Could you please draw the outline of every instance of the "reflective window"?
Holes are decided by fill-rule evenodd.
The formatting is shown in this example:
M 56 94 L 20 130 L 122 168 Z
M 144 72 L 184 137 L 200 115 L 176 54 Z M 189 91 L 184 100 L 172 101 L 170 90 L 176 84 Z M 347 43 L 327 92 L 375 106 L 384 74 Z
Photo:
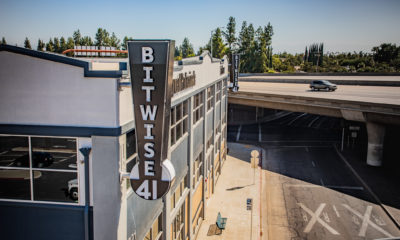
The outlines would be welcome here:
M 204 102 L 203 97 L 204 95 L 202 91 L 194 96 L 193 97 L 193 124 L 194 124 L 200 120 L 203 116 L 203 104 Z
M 126 134 L 126 153 L 127 157 L 126 158 L 128 159 L 133 155 L 136 153 L 136 144 L 135 131 L 133 130 Z
M 207 90 L 207 111 L 211 109 L 213 106 L 214 91 L 214 89 L 215 91 L 214 86 L 210 86 L 212 87 L 208 87 Z
M 188 130 L 188 100 L 185 100 L 185 101 L 175 106 L 171 109 L 171 125 L 170 129 L 171 133 L 170 136 L 171 146 L 175 144 Z
M 77 157 L 77 144 L 75 138 L 30 137 L 14 136 L 0 136 L 0 198 L 45 201 L 70 202 L 78 202 L 78 180 Z

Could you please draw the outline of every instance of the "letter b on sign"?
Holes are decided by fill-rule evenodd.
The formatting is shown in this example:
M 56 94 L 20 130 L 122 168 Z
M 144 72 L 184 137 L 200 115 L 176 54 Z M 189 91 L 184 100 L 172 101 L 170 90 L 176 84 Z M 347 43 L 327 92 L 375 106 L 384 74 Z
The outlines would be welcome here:
M 153 50 L 151 47 L 142 47 L 142 63 L 152 63 L 154 61 Z

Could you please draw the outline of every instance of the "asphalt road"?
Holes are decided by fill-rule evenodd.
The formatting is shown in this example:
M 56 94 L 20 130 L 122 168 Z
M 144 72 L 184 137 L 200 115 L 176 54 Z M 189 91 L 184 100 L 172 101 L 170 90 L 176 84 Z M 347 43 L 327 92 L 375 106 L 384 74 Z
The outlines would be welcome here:
M 308 84 L 281 83 L 259 82 L 239 82 L 240 87 L 239 92 L 248 92 L 266 94 L 274 94 L 286 96 L 289 95 L 294 96 L 329 99 L 335 99 L 360 102 L 365 102 L 373 104 L 376 103 L 398 105 L 400 105 L 400 91 L 399 87 L 373 86 L 363 86 L 343 85 L 339 85 L 337 90 L 333 92 L 321 91 L 311 91 Z
M 340 142 L 340 119 L 300 113 L 291 113 L 286 116 L 268 123 L 257 125 L 243 125 L 228 128 L 228 138 L 232 141 L 247 142 L 261 145 L 264 150 L 263 172 L 264 184 L 262 189 L 264 238 L 269 239 L 374 239 L 400 237 L 400 231 L 389 217 L 349 169 L 334 145 Z

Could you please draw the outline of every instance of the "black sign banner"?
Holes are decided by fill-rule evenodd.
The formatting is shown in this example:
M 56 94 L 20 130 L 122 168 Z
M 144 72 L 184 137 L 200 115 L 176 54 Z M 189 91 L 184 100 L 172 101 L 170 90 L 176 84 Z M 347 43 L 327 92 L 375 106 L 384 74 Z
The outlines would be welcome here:
M 130 173 L 130 179 L 132 188 L 137 195 L 146 200 L 155 200 L 160 198 L 168 192 L 171 182 L 175 175 L 174 169 L 171 163 L 167 158 L 168 154 L 168 149 L 171 105 L 172 89 L 173 61 L 175 45 L 174 41 L 170 40 L 135 40 L 128 42 L 128 50 L 134 111 L 136 138 L 138 157 L 139 160 Z
M 238 82 L 239 74 L 240 56 L 239 54 L 234 54 L 236 53 L 232 54 L 231 70 L 230 75 L 230 81 L 232 85 L 232 90 L 233 92 L 237 92 L 239 90 L 239 86 Z

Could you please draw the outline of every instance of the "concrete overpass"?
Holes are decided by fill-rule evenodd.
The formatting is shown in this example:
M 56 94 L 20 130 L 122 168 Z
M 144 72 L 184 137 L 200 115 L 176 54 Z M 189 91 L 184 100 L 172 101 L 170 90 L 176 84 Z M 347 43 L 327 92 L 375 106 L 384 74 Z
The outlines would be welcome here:
M 365 122 L 368 134 L 368 143 L 367 164 L 374 166 L 380 166 L 382 163 L 383 145 L 386 125 L 400 125 L 400 88 L 396 87 L 380 86 L 365 86 L 343 85 L 339 86 L 336 92 L 317 91 L 310 91 L 308 84 L 299 84 L 255 81 L 257 82 L 243 81 L 239 83 L 240 87 L 239 92 L 235 93 L 229 93 L 229 103 L 276 109 L 299 112 L 303 112 L 335 117 L 341 117 L 347 120 Z

